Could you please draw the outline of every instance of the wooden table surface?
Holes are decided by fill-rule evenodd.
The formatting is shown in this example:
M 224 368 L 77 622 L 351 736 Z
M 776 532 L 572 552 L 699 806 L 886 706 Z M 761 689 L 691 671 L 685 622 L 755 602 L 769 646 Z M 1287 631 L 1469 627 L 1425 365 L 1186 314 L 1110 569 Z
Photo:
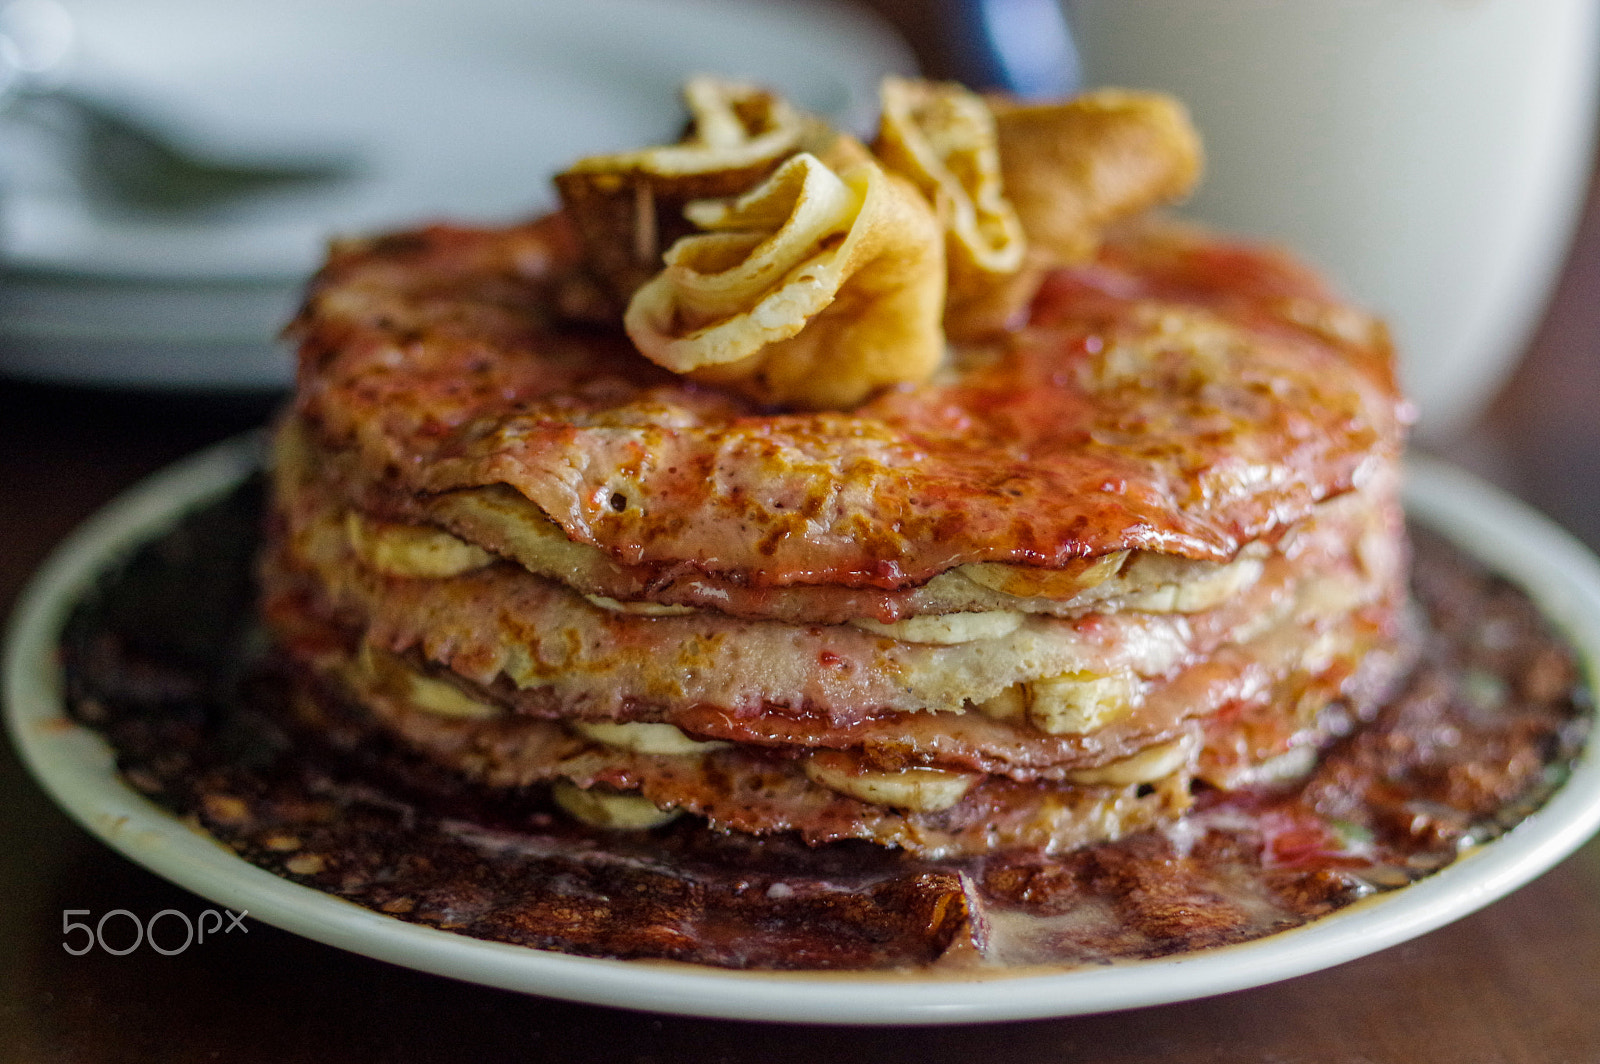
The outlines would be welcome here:
M 1449 927 L 1359 961 L 1268 987 L 1182 1004 L 1092 1017 L 945 1029 L 847 1029 L 705 1021 L 573 1005 L 463 984 L 359 958 L 249 920 L 249 934 L 224 936 L 170 958 L 144 948 L 126 956 L 71 956 L 61 946 L 64 909 L 198 912 L 208 904 L 129 863 L 69 822 L 38 790 L 6 747 L 0 764 L 0 1060 L 106 1062 L 535 1060 L 778 1064 L 782 1062 L 1158 1061 L 1209 1062 L 1544 1062 L 1600 1060 L 1600 843 L 1592 843 L 1528 887 Z M 0 609 L 7 612 L 30 574 L 68 530 L 125 487 L 183 454 L 262 422 L 273 402 L 263 397 L 166 397 L 100 393 L 0 382 Z M 1571 260 L 1526 359 L 1491 413 L 1467 434 L 1433 449 L 1481 472 L 1543 509 L 1597 548 L 1600 542 L 1600 195 L 1592 193 Z

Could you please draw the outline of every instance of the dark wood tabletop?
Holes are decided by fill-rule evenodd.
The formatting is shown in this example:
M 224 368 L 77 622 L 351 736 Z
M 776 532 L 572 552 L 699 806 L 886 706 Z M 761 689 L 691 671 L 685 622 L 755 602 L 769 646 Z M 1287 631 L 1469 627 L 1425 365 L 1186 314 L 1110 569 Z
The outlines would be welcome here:
M 782 1062 L 1158 1061 L 1209 1062 L 1543 1062 L 1600 1060 L 1600 843 L 1592 843 L 1525 888 L 1446 928 L 1361 960 L 1268 987 L 1175 1005 L 1090 1017 L 941 1029 L 859 1029 L 719 1022 L 588 1007 L 477 987 L 357 957 L 258 923 L 170 958 L 144 948 L 125 956 L 71 955 L 62 947 L 64 910 L 198 913 L 207 903 L 127 862 L 72 823 L 50 803 L 5 747 L 0 764 L 0 1060 L 106 1062 L 535 1060 L 778 1064 Z M 261 423 L 277 401 L 273 396 L 155 396 L 0 382 L 0 608 L 8 613 L 29 576 L 63 535 L 121 490 L 186 453 Z M 1600 549 L 1600 192 L 1592 192 L 1566 270 L 1520 368 L 1491 411 L 1467 432 L 1430 448 L 1500 483 Z

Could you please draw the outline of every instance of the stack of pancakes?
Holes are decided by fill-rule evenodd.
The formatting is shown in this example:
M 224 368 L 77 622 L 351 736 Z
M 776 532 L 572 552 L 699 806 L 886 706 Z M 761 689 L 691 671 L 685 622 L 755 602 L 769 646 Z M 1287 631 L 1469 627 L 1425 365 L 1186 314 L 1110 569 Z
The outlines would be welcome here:
M 1149 219 L 1108 232 L 1087 261 L 1046 271 L 1021 320 L 950 349 L 931 379 L 887 387 L 848 409 L 804 410 L 676 374 L 643 357 L 621 330 L 562 311 L 586 254 L 572 218 L 563 213 L 503 230 L 443 226 L 336 246 L 294 328 L 301 345 L 298 391 L 276 437 L 274 511 L 263 572 L 266 618 L 310 705 L 329 698 L 354 707 L 423 755 L 488 787 L 515 790 L 600 829 L 645 830 L 681 815 L 735 833 L 795 832 L 811 843 L 858 838 L 939 858 L 1022 848 L 1056 852 L 1178 819 L 1202 790 L 1258 786 L 1307 772 L 1323 743 L 1369 714 L 1399 670 L 1406 561 L 1397 471 L 1405 419 L 1383 330 L 1284 255 Z

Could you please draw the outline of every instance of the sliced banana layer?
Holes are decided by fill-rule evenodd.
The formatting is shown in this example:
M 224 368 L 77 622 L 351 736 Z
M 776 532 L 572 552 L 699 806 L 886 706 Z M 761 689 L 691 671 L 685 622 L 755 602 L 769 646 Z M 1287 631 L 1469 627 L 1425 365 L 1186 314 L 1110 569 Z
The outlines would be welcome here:
M 668 369 L 744 393 L 763 402 L 815 408 L 851 407 L 886 385 L 927 380 L 943 357 L 944 343 L 941 325 L 945 286 L 943 244 L 932 208 L 911 186 L 868 161 L 837 174 L 813 154 L 791 156 L 765 183 L 736 200 L 692 204 L 688 214 L 703 232 L 679 240 L 666 254 L 666 269 L 635 292 L 623 320 L 627 332 L 642 353 Z
M 1169 776 L 1190 764 L 1200 745 L 1198 737 L 1193 734 L 1186 734 L 1176 739 L 1149 747 L 1131 756 L 1098 767 L 1070 772 L 1064 778 L 1070 782 L 1085 785 L 1124 786 L 1151 783 Z
M 1026 718 L 1029 696 L 1028 685 L 1020 682 L 1012 684 L 1004 689 L 1000 693 L 977 704 L 976 709 L 984 715 L 996 720 L 1012 723 L 1019 723 Z
M 687 606 L 657 603 L 648 601 L 622 601 L 602 595 L 586 594 L 584 598 L 593 605 L 608 611 L 639 616 L 681 616 L 697 612 L 695 608 Z
M 996 720 L 1016 724 L 1026 722 L 1048 734 L 1086 734 L 1126 716 L 1138 706 L 1141 698 L 1141 683 L 1136 677 L 1126 674 L 1099 676 L 1086 672 L 1066 674 L 1012 685 L 975 706 L 977 712 Z
M 1146 552 L 1137 552 L 1125 573 L 1134 588 L 1118 601 L 1123 608 L 1160 613 L 1194 613 L 1212 609 L 1256 583 L 1264 571 L 1264 556 L 1269 552 L 1263 546 L 1250 550 L 1228 563 L 1199 562 Z
M 974 563 L 963 565 L 953 571 L 961 576 L 987 589 L 1022 598 L 1037 597 L 1067 599 L 1098 586 L 1121 572 L 1131 552 L 1123 550 L 1084 560 L 1056 570 L 1006 563 Z
M 430 498 L 423 503 L 429 516 L 462 531 L 465 535 L 489 542 L 498 552 L 516 560 L 527 570 L 554 578 L 563 577 L 579 586 L 601 585 L 621 580 L 617 567 L 604 552 L 591 545 L 574 541 L 534 503 L 508 485 L 498 485 L 447 492 Z
M 1192 613 L 1210 609 L 1248 588 L 1261 577 L 1266 548 L 1251 548 L 1229 563 L 1204 562 L 1145 551 L 1118 551 L 1053 570 L 1001 562 L 964 564 L 937 578 L 947 586 L 960 580 L 1013 599 L 1067 602 L 1100 588 L 1122 608 L 1162 613 Z M 501 485 L 440 494 L 427 502 L 429 516 L 484 537 L 532 572 L 591 586 L 623 581 L 615 564 L 598 548 L 573 541 L 535 505 L 511 488 Z M 345 531 L 357 556 L 382 573 L 404 576 L 452 576 L 492 562 L 495 555 L 438 528 L 378 522 L 350 512 Z M 1040 612 L 1036 603 L 1027 608 L 922 614 L 893 623 L 861 618 L 850 623 L 875 634 L 914 643 L 953 644 L 1002 636 L 1015 629 L 1027 612 Z M 694 612 L 694 607 L 615 598 L 593 593 L 584 595 L 592 604 L 609 611 L 651 616 L 676 616 Z
M 805 774 L 812 782 L 865 802 L 915 812 L 937 812 L 956 806 L 979 777 L 974 775 L 924 767 L 912 767 L 894 771 L 873 770 L 861 767 L 853 756 L 836 750 L 812 754 L 804 763 Z
M 608 790 L 601 787 L 581 788 L 567 780 L 557 780 L 552 784 L 551 793 L 556 804 L 574 818 L 592 827 L 615 830 L 646 830 L 669 822 L 679 815 L 680 810 L 659 808 L 641 795 Z
M 1103 727 L 1131 712 L 1139 695 L 1138 681 L 1132 676 L 1123 674 L 1100 676 L 1084 673 L 1073 673 L 1035 681 L 1027 686 L 1027 717 L 1034 726 L 1049 734 L 1087 734 Z
M 455 576 L 484 567 L 495 559 L 490 553 L 441 529 L 418 525 L 380 521 L 352 511 L 345 515 L 344 531 L 351 550 L 365 565 L 385 575 L 402 577 L 441 578 Z
M 570 721 L 567 726 L 582 736 L 610 747 L 647 755 L 700 756 L 732 745 L 725 742 L 695 740 L 673 725 L 661 723 L 631 722 L 626 723 Z
M 872 633 L 905 642 L 941 645 L 953 645 L 1002 637 L 1014 631 L 1022 624 L 1026 615 L 1016 611 L 985 611 L 918 616 L 890 623 L 863 618 L 850 621 L 853 626 Z
M 385 691 L 399 704 L 437 716 L 461 720 L 487 720 L 506 715 L 506 711 L 500 706 L 474 698 L 449 682 L 426 675 L 398 657 L 364 642 L 353 659 L 347 680 L 358 690 Z
M 921 614 L 892 623 L 860 618 L 850 623 L 875 634 L 908 642 L 947 645 L 1006 635 L 1029 613 L 1051 613 L 1053 603 L 1086 606 L 1095 601 L 1113 600 L 1118 607 L 1153 612 L 1198 612 L 1214 607 L 1251 586 L 1261 576 L 1266 548 L 1255 548 L 1229 563 L 1205 562 L 1142 551 L 1118 551 L 1053 570 L 1008 563 L 969 563 L 935 577 L 942 612 Z M 624 585 L 629 577 L 599 548 L 573 541 L 530 500 L 505 485 L 446 492 L 425 501 L 427 516 L 483 540 L 530 571 L 582 588 Z M 382 573 L 403 576 L 452 576 L 490 563 L 496 555 L 438 528 L 377 522 L 353 513 L 346 515 L 346 536 L 358 557 Z M 618 598 L 584 591 L 587 601 L 607 611 L 648 616 L 677 616 L 696 612 L 691 606 Z

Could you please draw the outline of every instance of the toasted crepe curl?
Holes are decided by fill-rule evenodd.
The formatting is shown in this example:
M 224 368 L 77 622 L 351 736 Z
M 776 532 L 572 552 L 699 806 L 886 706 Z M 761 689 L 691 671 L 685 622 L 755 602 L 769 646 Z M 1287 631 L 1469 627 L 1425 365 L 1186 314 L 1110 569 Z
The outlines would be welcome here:
M 986 98 L 995 123 L 1003 196 L 1019 218 L 1026 243 L 1021 269 L 968 281 L 960 299 L 952 299 L 944 324 L 953 340 L 968 340 L 1014 327 L 1024 316 L 1047 270 L 1089 261 L 1107 228 L 1153 207 L 1182 199 L 1197 181 L 1201 167 L 1201 143 L 1182 106 L 1171 98 L 1153 93 L 1101 90 L 1063 102 L 1032 105 L 1003 97 Z
M 999 98 L 989 100 L 995 117 L 1005 193 L 1016 210 L 1030 245 L 1047 257 L 1050 265 L 1075 265 L 1091 258 L 1106 227 L 1158 205 L 1183 199 L 1197 182 L 1203 164 L 1200 140 L 1180 102 L 1162 94 L 1101 89 L 1061 103 L 1033 105 Z
M 873 150 L 886 167 L 909 178 L 936 207 L 945 226 L 949 272 L 948 311 L 953 320 L 961 320 L 963 306 L 980 299 L 1022 265 L 1026 241 L 1018 216 L 1004 194 L 994 117 L 983 99 L 960 85 L 890 77 L 884 80 L 881 91 L 882 118 Z
M 766 183 L 736 200 L 693 203 L 687 214 L 704 232 L 679 240 L 666 255 L 666 268 L 635 293 L 623 321 L 638 350 L 666 368 L 704 382 L 735 389 L 765 403 L 817 409 L 852 407 L 888 384 L 927 380 L 939 363 L 945 346 L 941 324 L 945 290 L 944 242 L 933 209 L 909 183 L 867 160 L 839 174 L 812 154 L 792 156 Z
M 577 227 L 593 280 L 613 302 L 611 313 L 618 312 L 635 290 L 661 268 L 661 250 L 692 230 L 682 218 L 683 206 L 696 199 L 740 195 L 766 179 L 786 158 L 803 149 L 828 155 L 839 136 L 821 120 L 799 111 L 775 94 L 749 84 L 699 76 L 687 82 L 683 93 L 690 118 L 688 135 L 675 144 L 582 159 L 553 179 L 566 211 Z

